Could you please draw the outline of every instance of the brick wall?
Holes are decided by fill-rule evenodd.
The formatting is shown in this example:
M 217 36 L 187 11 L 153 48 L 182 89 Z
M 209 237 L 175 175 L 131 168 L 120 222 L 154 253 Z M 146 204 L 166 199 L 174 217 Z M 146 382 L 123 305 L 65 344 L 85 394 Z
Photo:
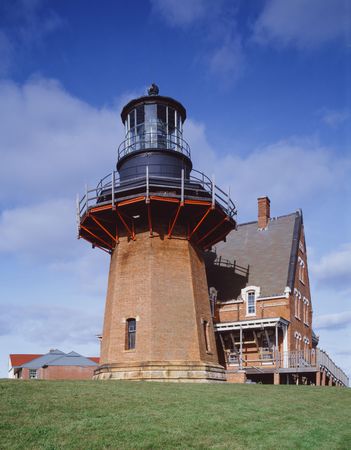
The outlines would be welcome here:
M 138 233 L 136 241 L 132 241 L 122 238 L 112 256 L 109 276 L 100 364 L 120 363 L 139 363 L 154 361 L 199 361 L 211 363 L 218 363 L 213 331 L 212 327 L 205 269 L 202 257 L 187 240 L 152 237 L 147 233 Z M 136 350 L 125 350 L 126 322 L 127 318 L 136 318 Z M 208 335 L 210 351 L 206 351 L 203 320 L 209 323 Z
M 48 380 L 79 380 L 92 379 L 96 366 L 88 366 L 84 367 L 80 366 L 47 366 L 49 367 L 37 369 L 37 379 Z M 22 372 L 22 379 L 29 380 L 29 369 L 23 367 Z

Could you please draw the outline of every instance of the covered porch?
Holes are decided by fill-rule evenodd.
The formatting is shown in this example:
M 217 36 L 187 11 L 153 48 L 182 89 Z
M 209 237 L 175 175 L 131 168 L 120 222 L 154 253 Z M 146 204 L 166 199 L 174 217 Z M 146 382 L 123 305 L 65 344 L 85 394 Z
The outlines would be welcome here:
M 249 368 L 268 369 L 280 367 L 288 367 L 291 363 L 288 353 L 288 329 L 289 321 L 280 317 L 275 318 L 247 320 L 243 321 L 221 323 L 215 324 L 215 331 L 217 332 L 220 345 L 223 351 L 224 363 L 228 369 L 237 369 L 241 370 Z

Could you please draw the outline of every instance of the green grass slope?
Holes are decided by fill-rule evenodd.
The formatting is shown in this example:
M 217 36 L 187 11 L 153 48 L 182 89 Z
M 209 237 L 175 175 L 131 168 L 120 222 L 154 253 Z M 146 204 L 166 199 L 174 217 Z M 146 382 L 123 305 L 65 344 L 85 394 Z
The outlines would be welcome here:
M 219 385 L 128 382 L 77 382 L 73 381 L 49 382 L 35 381 L 0 381 L 0 449 L 7 449 L 220 449 L 351 449 L 351 390 L 340 388 L 223 384 Z

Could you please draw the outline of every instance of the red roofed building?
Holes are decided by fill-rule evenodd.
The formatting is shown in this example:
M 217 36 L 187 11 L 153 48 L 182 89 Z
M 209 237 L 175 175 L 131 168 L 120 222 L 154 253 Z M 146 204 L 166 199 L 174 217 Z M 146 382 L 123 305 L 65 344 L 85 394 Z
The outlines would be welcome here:
M 9 367 L 8 378 L 17 379 L 91 379 L 93 372 L 99 362 L 99 357 L 84 357 L 75 352 L 71 352 L 67 354 L 58 350 L 51 350 L 46 354 L 9 354 Z

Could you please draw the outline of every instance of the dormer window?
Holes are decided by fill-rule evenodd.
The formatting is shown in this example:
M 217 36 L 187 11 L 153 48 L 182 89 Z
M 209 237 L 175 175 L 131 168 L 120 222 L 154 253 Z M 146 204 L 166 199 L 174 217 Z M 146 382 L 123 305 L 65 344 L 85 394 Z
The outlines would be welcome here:
M 252 314 L 255 315 L 256 313 L 256 308 L 255 293 L 254 291 L 250 291 L 247 295 L 247 313 L 248 315 Z
M 260 295 L 260 287 L 254 286 L 249 286 L 241 290 L 241 296 L 244 301 L 245 301 L 246 305 L 246 315 L 249 316 L 255 316 L 256 314 L 256 302 L 258 298 Z
M 260 287 L 258 286 L 247 286 L 246 288 L 242 289 L 241 290 L 241 296 L 244 301 L 246 304 L 246 315 L 249 316 L 255 316 L 256 314 L 256 302 L 260 295 L 261 291 Z

